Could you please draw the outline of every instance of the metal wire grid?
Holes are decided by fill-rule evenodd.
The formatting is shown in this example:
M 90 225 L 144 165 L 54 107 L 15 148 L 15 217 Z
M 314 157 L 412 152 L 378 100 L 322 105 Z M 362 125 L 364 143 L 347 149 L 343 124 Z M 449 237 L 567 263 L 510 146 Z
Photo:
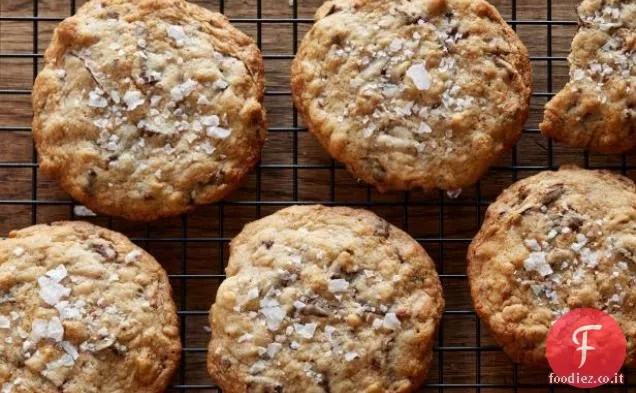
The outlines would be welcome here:
M 410 192 L 403 193 L 401 203 L 372 201 L 372 189 L 367 186 L 365 201 L 336 202 L 336 170 L 344 167 L 332 160 L 329 164 L 299 164 L 299 134 L 308 131 L 300 125 L 297 110 L 292 107 L 292 125 L 287 127 L 270 127 L 269 133 L 291 133 L 293 146 L 292 164 L 260 164 L 256 170 L 255 200 L 225 201 L 218 203 L 219 237 L 188 237 L 188 215 L 181 216 L 180 237 L 150 238 L 150 224 L 145 225 L 144 236 L 131 239 L 147 248 L 150 242 L 175 242 L 181 244 L 180 274 L 170 274 L 170 280 L 179 283 L 180 306 L 178 312 L 180 318 L 182 343 L 187 343 L 186 322 L 190 316 L 207 316 L 207 310 L 189 310 L 186 302 L 188 291 L 203 279 L 223 280 L 223 274 L 188 274 L 188 244 L 194 242 L 212 242 L 218 244 L 219 271 L 223 270 L 226 255 L 223 245 L 231 240 L 224 235 L 224 210 L 226 206 L 238 205 L 255 207 L 257 216 L 261 217 L 261 207 L 266 206 L 282 207 L 294 204 L 304 204 L 345 205 L 363 207 L 384 206 L 402 210 L 402 227 L 407 231 L 409 227 L 409 206 L 435 206 L 439 208 L 438 227 L 439 237 L 416 238 L 423 244 L 439 244 L 439 251 L 437 257 L 440 277 L 444 283 L 450 280 L 466 280 L 466 274 L 450 274 L 444 272 L 444 243 L 470 243 L 470 238 L 445 237 L 444 219 L 446 210 L 461 206 L 475 207 L 475 220 L 480 225 L 482 221 L 482 210 L 493 201 L 482 198 L 481 184 L 475 185 L 475 200 L 467 202 L 447 199 L 443 192 L 439 192 L 439 200 L 410 201 Z M 510 383 L 496 384 L 482 382 L 481 352 L 500 351 L 495 345 L 482 345 L 482 329 L 473 310 L 469 309 L 446 310 L 439 332 L 439 339 L 435 351 L 437 355 L 437 377 L 430 378 L 423 391 L 474 391 L 491 390 L 518 392 L 524 389 L 540 389 L 532 391 L 555 391 L 561 388 L 544 384 L 524 384 L 519 382 L 519 367 L 514 366 Z M 517 0 L 511 0 L 511 19 L 507 22 L 516 30 L 518 26 L 544 26 L 547 31 L 547 56 L 532 56 L 531 61 L 547 64 L 547 91 L 533 93 L 533 97 L 549 98 L 553 96 L 553 63 L 567 61 L 566 57 L 553 56 L 553 26 L 576 26 L 576 20 L 553 20 L 552 15 L 552 0 L 535 6 L 546 8 L 545 20 L 518 20 Z M 256 26 L 256 40 L 260 49 L 263 43 L 263 26 L 269 24 L 292 24 L 293 52 L 288 54 L 264 54 L 264 60 L 293 59 L 298 46 L 299 24 L 310 25 L 313 19 L 299 17 L 298 0 L 292 4 L 292 18 L 263 18 L 263 0 L 256 0 L 256 18 L 230 18 L 231 22 L 238 25 L 250 24 Z M 5 162 L 0 159 L 0 168 L 31 168 L 31 196 L 30 200 L 0 199 L 0 205 L 18 205 L 31 207 L 31 223 L 37 223 L 37 206 L 56 205 L 69 205 L 71 218 L 75 218 L 73 201 L 63 200 L 43 200 L 38 198 L 38 165 L 36 152 L 33 148 L 31 162 Z M 10 53 L 0 52 L 0 58 L 14 59 L 23 58 L 32 59 L 32 75 L 34 80 L 38 71 L 38 59 L 43 58 L 38 42 L 39 22 L 59 22 L 66 17 L 39 16 L 39 0 L 32 0 L 32 15 L 8 16 L 0 14 L 0 21 L 17 22 L 31 22 L 33 28 L 32 53 Z M 291 170 L 293 184 L 291 201 L 266 201 L 261 199 L 262 189 L 261 182 L 263 169 Z M 298 173 L 299 169 L 320 169 L 328 171 L 330 199 L 310 201 L 299 200 L 299 180 Z M 445 353 L 462 352 L 475 354 L 475 380 L 462 383 L 445 383 Z M 476 346 L 444 346 L 445 322 L 454 316 L 474 316 Z M 206 353 L 206 347 L 184 347 L 182 364 L 169 391 L 221 392 L 214 383 L 193 383 L 188 380 L 185 364 L 189 353 Z M 547 147 L 547 165 L 518 165 L 518 146 L 512 149 L 512 164 L 492 167 L 492 171 L 512 173 L 512 181 L 518 180 L 520 171 L 534 171 L 555 169 L 553 143 L 549 141 Z M 593 167 L 619 171 L 625 175 L 636 167 L 628 164 L 628 157 L 623 154 L 619 164 L 606 164 Z M 3 132 L 30 131 L 30 127 L 0 124 L 0 138 Z M 30 89 L 0 89 L 0 95 L 31 95 Z M 265 96 L 290 96 L 290 91 L 267 91 Z M 636 386 L 627 382 L 618 390 L 627 393 Z M 69 16 L 76 12 L 76 0 L 69 0 Z M 584 167 L 591 167 L 589 153 L 583 153 Z M 222 14 L 226 8 L 225 0 L 219 0 L 218 9 Z M 539 133 L 537 128 L 525 128 L 524 133 Z M 112 227 L 112 219 L 108 219 L 108 226 Z

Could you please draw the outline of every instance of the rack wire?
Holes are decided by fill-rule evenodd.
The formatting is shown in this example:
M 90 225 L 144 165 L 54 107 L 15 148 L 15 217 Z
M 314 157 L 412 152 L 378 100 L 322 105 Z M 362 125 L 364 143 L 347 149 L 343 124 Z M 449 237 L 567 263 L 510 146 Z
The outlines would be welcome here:
M 286 72 L 275 64 L 292 60 L 303 34 L 311 25 L 313 11 L 322 0 L 296 0 L 288 7 L 284 0 L 199 0 L 200 5 L 229 15 L 231 22 L 253 36 L 264 54 L 268 80 L 266 99 L 270 113 L 270 137 L 262 161 L 246 185 L 229 199 L 180 217 L 147 224 L 137 224 L 106 217 L 76 217 L 74 209 L 76 205 L 50 181 L 39 177 L 37 155 L 30 141 L 28 98 L 31 87 L 15 85 L 14 78 L 24 64 L 31 70 L 30 83 L 34 80 L 41 65 L 46 38 L 41 37 L 44 24 L 49 35 L 54 25 L 75 12 L 81 1 L 0 0 L 0 163 L 0 231 L 3 235 L 18 227 L 60 219 L 86 219 L 122 232 L 155 255 L 168 271 L 179 308 L 183 358 L 169 392 L 221 392 L 205 372 L 207 311 L 223 275 L 228 243 L 244 223 L 292 204 L 344 205 L 371 209 L 408 231 L 425 247 L 437 262 L 447 302 L 435 352 L 436 358 L 423 392 L 549 392 L 569 389 L 547 385 L 548 370 L 534 370 L 516 366 L 509 362 L 480 323 L 470 305 L 464 266 L 466 248 L 480 225 L 486 208 L 503 189 L 520 178 L 567 163 L 577 163 L 584 167 L 609 169 L 629 176 L 636 167 L 632 156 L 602 157 L 557 146 L 541 137 L 536 125 L 540 119 L 543 105 L 567 79 L 567 56 L 570 41 L 576 29 L 575 0 L 502 0 L 493 2 L 511 26 L 527 39 L 535 74 L 533 113 L 520 143 L 475 186 L 468 189 L 457 199 L 451 199 L 442 192 L 427 194 L 417 191 L 398 194 L 382 195 L 352 179 L 340 164 L 328 158 L 303 126 L 291 101 Z M 624 386 L 607 388 L 603 391 L 628 393 L 635 388 L 626 369 L 627 382 Z M 291 38 L 291 45 L 280 50 L 270 50 L 279 37 Z M 31 35 L 31 40 L 22 39 L 24 35 Z

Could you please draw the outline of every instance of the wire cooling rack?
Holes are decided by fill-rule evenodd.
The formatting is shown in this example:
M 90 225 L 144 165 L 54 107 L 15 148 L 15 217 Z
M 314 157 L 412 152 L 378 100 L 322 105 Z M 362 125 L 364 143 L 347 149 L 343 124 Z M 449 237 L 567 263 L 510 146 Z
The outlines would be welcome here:
M 168 271 L 178 304 L 184 353 L 183 361 L 168 392 L 220 392 L 205 371 L 206 346 L 209 336 L 207 313 L 223 274 L 229 240 L 248 222 L 292 204 L 345 205 L 370 209 L 407 231 L 420 242 L 437 262 L 447 304 L 435 351 L 435 360 L 422 392 L 518 392 L 531 393 L 576 390 L 548 385 L 548 370 L 536 370 L 514 365 L 506 358 L 477 318 L 471 306 L 465 271 L 465 257 L 468 244 L 480 225 L 486 208 L 504 188 L 520 178 L 568 163 L 586 167 L 610 169 L 634 178 L 634 155 L 598 156 L 556 145 L 540 136 L 537 126 L 545 103 L 568 79 L 567 55 L 576 27 L 575 0 L 501 0 L 492 2 L 529 47 L 534 71 L 534 89 L 531 118 L 518 145 L 475 186 L 465 190 L 456 200 L 440 192 L 425 194 L 419 191 L 382 195 L 352 178 L 341 165 L 330 159 L 302 125 L 291 101 L 289 86 L 289 67 L 301 39 L 312 23 L 312 17 L 321 0 L 242 0 L 197 1 L 200 5 L 226 14 L 237 27 L 254 37 L 264 54 L 267 80 L 266 105 L 269 113 L 270 135 L 261 163 L 243 187 L 226 201 L 200 208 L 188 215 L 146 224 L 133 223 L 106 217 L 85 217 L 53 181 L 39 175 L 37 157 L 30 136 L 31 107 L 30 102 L 31 85 L 42 64 L 42 58 L 54 27 L 84 2 L 73 0 L 0 0 L 0 233 L 5 237 L 11 229 L 62 219 L 85 219 L 124 233 L 155 256 Z M 608 392 L 634 392 L 636 378 L 626 370 L 628 385 L 598 389 Z

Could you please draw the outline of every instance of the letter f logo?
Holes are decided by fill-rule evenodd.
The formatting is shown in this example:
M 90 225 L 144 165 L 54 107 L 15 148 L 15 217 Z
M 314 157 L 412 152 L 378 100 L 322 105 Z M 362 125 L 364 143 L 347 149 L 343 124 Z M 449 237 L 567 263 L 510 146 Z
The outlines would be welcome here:
M 603 325 L 587 325 L 579 328 L 573 333 L 572 339 L 575 344 L 580 345 L 577 349 L 577 351 L 582 351 L 581 362 L 579 369 L 583 367 L 586 362 L 587 358 L 587 352 L 596 349 L 593 347 L 588 345 L 588 331 L 593 330 L 601 330 Z M 582 342 L 579 342 L 577 335 L 583 331 L 582 338 Z

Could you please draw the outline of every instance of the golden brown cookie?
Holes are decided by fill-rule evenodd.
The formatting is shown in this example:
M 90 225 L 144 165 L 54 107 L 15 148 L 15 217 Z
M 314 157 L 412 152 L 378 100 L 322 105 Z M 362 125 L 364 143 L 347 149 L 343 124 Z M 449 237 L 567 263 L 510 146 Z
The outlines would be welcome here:
M 94 0 L 81 7 L 76 15 L 63 21 L 56 30 L 45 57 L 46 66 L 35 81 L 33 97 L 34 118 L 33 133 L 41 159 L 42 170 L 55 176 L 70 195 L 96 212 L 140 220 L 147 220 L 180 214 L 198 205 L 219 200 L 237 187 L 258 160 L 266 134 L 265 114 L 262 105 L 264 90 L 264 72 L 260 52 L 251 39 L 230 25 L 226 17 L 182 0 Z
M 584 0 L 578 8 L 580 28 L 574 39 L 569 59 L 570 67 L 570 82 L 546 105 L 544 119 L 540 126 L 542 132 L 547 136 L 574 147 L 583 148 L 603 153 L 624 153 L 636 145 L 636 0 Z
M 167 275 L 155 259 L 121 234 L 82 222 L 58 222 L 50 225 L 38 225 L 11 232 L 9 238 L 0 242 L 0 381 L 1 392 L 18 393 L 161 393 L 166 388 L 178 364 L 181 350 L 177 316 Z
M 619 323 L 627 338 L 627 353 L 626 364 L 634 364 L 636 357 L 636 187 L 630 179 L 608 172 L 566 167 L 557 172 L 547 171 L 518 182 L 506 190 L 489 208 L 481 229 L 471 244 L 468 255 L 468 275 L 475 310 L 513 361 L 548 366 L 545 354 L 546 339 L 551 326 L 559 317 L 576 308 L 595 308 L 610 314 Z
M 252 393 L 283 392 L 287 393 L 412 392 L 424 381 L 431 360 L 436 328 L 441 317 L 444 303 L 441 286 L 432 261 L 421 246 L 406 234 L 370 212 L 345 208 L 331 208 L 320 206 L 289 207 L 249 225 L 232 242 L 226 280 L 221 285 L 211 311 L 212 339 L 209 346 L 208 367 L 213 378 L 226 393 Z
M 453 190 L 473 184 L 521 135 L 523 125 L 528 116 L 531 91 L 531 68 L 527 50 L 494 7 L 484 0 L 335 0 L 326 2 L 316 13 L 316 23 L 304 38 L 292 67 L 292 88 L 295 102 L 310 130 L 334 158 L 344 163 L 353 174 L 383 191 L 417 188 Z

